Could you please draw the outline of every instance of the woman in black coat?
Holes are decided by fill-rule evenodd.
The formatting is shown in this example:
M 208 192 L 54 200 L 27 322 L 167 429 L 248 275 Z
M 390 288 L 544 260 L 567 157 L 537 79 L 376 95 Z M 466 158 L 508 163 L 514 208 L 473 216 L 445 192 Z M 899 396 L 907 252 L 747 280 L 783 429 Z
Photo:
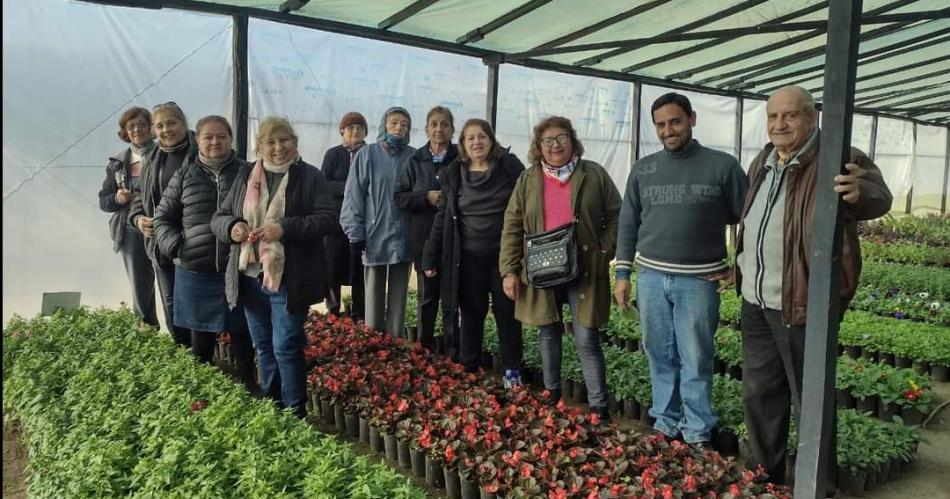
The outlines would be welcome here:
M 155 147 L 151 131 L 152 121 L 149 111 L 140 107 L 132 107 L 124 112 L 119 119 L 119 138 L 131 145 L 110 158 L 102 188 L 98 193 L 100 208 L 104 211 L 112 214 L 109 224 L 114 251 L 122 254 L 125 269 L 131 285 L 133 308 L 146 324 L 158 327 L 155 299 L 154 284 L 155 277 L 151 262 L 146 252 L 143 235 L 131 222 L 129 215 L 134 192 L 141 178 L 144 160 Z
M 364 282 L 361 252 L 357 248 L 353 248 L 339 223 L 339 230 L 327 235 L 324 240 L 328 263 L 329 295 L 326 301 L 326 306 L 331 313 L 340 315 L 342 302 L 341 287 L 345 285 L 351 285 L 351 304 L 345 312 L 355 321 L 362 320 L 364 316 Z M 364 146 L 368 127 L 365 119 L 359 112 L 350 112 L 343 116 L 339 125 L 342 144 L 331 148 L 326 151 L 321 170 L 326 178 L 333 197 L 337 221 L 342 207 L 346 180 L 349 174 L 350 164 L 358 151 Z
M 241 168 L 247 163 L 237 157 L 232 147 L 232 130 L 226 119 L 219 116 L 208 116 L 198 121 L 196 128 L 198 154 L 188 160 L 173 176 L 164 192 L 154 217 L 155 239 L 162 254 L 175 262 L 174 318 L 176 326 L 191 330 L 191 351 L 203 362 L 211 365 L 218 332 L 229 332 L 234 352 L 238 376 L 247 387 L 254 390 L 254 356 L 243 308 L 239 306 L 230 311 L 225 295 L 224 276 L 230 254 L 230 244 L 218 241 L 211 230 L 212 216 L 222 205 Z
M 226 295 L 232 308 L 242 303 L 260 366 L 262 392 L 302 418 L 306 416 L 306 369 L 304 351 L 306 342 L 303 325 L 310 307 L 326 297 L 327 265 L 322 239 L 338 227 L 329 187 L 323 175 L 317 168 L 302 161 L 297 151 L 297 137 L 289 122 L 284 118 L 268 117 L 262 121 L 257 136 L 257 163 L 241 169 L 225 201 L 212 220 L 212 229 L 219 241 L 230 243 L 230 253 L 225 277 Z
M 498 327 L 500 354 L 505 373 L 505 386 L 520 384 L 520 367 L 523 349 L 521 323 L 514 318 L 514 302 L 504 294 L 498 266 L 501 234 L 505 210 L 516 181 L 525 168 L 519 159 L 499 146 L 489 123 L 479 119 L 470 119 L 463 126 L 459 143 L 459 159 L 447 167 L 441 184 L 444 202 L 440 207 L 424 250 L 423 266 L 426 276 L 431 277 L 441 274 L 443 325 L 446 330 L 455 327 L 457 310 L 461 317 L 459 340 L 459 358 L 468 371 L 477 371 L 482 350 L 484 323 L 488 310 L 490 296 L 494 319 Z

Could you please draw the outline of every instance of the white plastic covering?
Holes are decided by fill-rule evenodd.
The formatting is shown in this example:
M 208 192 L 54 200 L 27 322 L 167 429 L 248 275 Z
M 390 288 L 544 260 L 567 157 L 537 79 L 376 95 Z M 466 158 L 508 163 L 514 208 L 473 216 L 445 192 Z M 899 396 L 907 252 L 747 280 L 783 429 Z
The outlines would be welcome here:
M 912 200 L 912 213 L 916 214 L 940 212 L 942 194 L 945 187 L 944 170 L 945 166 L 944 159 L 947 141 L 947 129 L 945 128 L 917 125 L 914 176 Z
M 533 126 L 549 115 L 559 115 L 570 119 L 585 149 L 585 158 L 598 162 L 607 169 L 621 193 L 631 166 L 633 141 L 631 125 L 633 87 L 630 83 L 550 72 L 506 65 L 501 67 L 497 118 L 498 140 L 504 146 L 511 146 L 512 150 L 529 167 L 528 152 Z
M 252 19 L 249 23 L 249 54 L 250 96 L 249 145 L 253 148 L 253 139 L 260 119 L 269 115 L 285 115 L 293 124 L 300 138 L 299 149 L 304 160 L 319 167 L 327 149 L 340 143 L 339 121 L 349 111 L 361 112 L 368 121 L 370 142 L 375 138 L 382 113 L 391 106 L 404 106 L 412 116 L 411 145 L 418 147 L 425 144 L 425 115 L 431 107 L 441 105 L 452 110 L 458 129 L 468 118 L 485 116 L 487 69 L 478 59 Z
M 885 118 L 879 118 L 874 161 L 881 170 L 886 183 L 894 198 L 892 209 L 903 213 L 906 206 L 906 197 L 913 184 L 914 174 L 912 167 L 914 163 L 913 159 L 914 149 L 913 123 L 905 121 Z
M 736 110 L 737 102 L 735 98 L 677 90 L 676 92 L 688 97 L 697 116 L 696 126 L 693 130 L 693 137 L 705 146 L 731 154 L 735 156 L 736 152 L 735 134 Z M 661 150 L 663 146 L 656 134 L 651 115 L 651 106 L 656 99 L 671 90 L 660 87 L 644 85 L 641 90 L 639 142 L 639 158 Z
M 231 18 L 164 10 L 160 11 L 105 7 L 51 0 L 18 2 L 3 0 L 3 321 L 7 321 L 13 312 L 31 316 L 39 311 L 43 291 L 81 291 L 83 305 L 114 305 L 132 298 L 120 255 L 113 253 L 108 227 L 109 214 L 100 211 L 97 198 L 109 156 L 126 147 L 116 136 L 119 114 L 132 105 L 147 107 L 171 100 L 178 102 L 193 121 L 206 114 L 231 115 Z
M 743 104 L 742 138 L 742 149 L 740 163 L 745 170 L 747 170 L 752 161 L 769 141 L 767 130 L 767 122 L 766 101 L 749 99 L 744 99 Z

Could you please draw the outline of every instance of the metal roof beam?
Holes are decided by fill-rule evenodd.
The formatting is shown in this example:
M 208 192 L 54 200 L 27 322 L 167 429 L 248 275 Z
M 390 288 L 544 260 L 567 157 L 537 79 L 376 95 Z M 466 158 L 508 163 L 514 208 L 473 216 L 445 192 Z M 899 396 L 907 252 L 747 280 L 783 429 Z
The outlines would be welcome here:
M 895 87 L 909 83 L 921 81 L 940 76 L 950 75 L 950 69 L 942 69 L 921 75 L 917 75 L 900 80 L 857 90 L 859 94 L 865 94 L 877 90 L 890 89 L 881 93 L 860 98 L 857 100 L 866 100 L 883 96 L 887 94 L 892 94 L 898 92 L 905 91 L 908 89 L 895 89 Z M 946 81 L 940 81 L 932 85 L 945 85 Z
M 943 61 L 950 60 L 950 54 L 946 54 L 943 56 L 932 59 L 928 59 L 905 65 L 896 67 L 870 74 L 865 75 L 858 77 L 857 82 L 866 81 L 886 76 L 888 76 L 905 71 L 918 68 L 923 67 Z M 822 87 L 814 87 L 807 89 L 811 92 L 819 92 Z
M 584 28 L 537 46 L 531 50 L 536 50 L 559 46 L 581 38 L 643 13 L 670 2 L 672 0 L 654 0 L 654 1 L 641 5 L 603 20 Z
M 475 29 L 456 40 L 457 43 L 462 44 L 480 40 L 490 33 L 549 3 L 552 0 L 533 0 L 499 17 L 485 25 Z
M 925 102 L 929 100 L 950 95 L 950 90 L 942 90 L 942 91 L 935 93 L 922 96 L 918 96 L 911 98 L 898 101 L 885 106 L 881 106 L 882 108 L 890 110 L 909 104 L 912 104 L 918 102 Z
M 945 85 L 941 83 L 936 83 L 908 89 L 898 90 L 858 98 L 856 94 L 856 100 L 862 107 L 866 107 L 872 104 L 883 102 L 897 98 L 903 97 L 917 93 L 926 92 Z
M 439 0 L 418 0 L 378 24 L 378 29 L 383 30 L 387 30 L 396 25 L 402 22 L 428 7 L 437 2 Z
M 307 4 L 311 0 L 285 0 L 278 8 L 279 13 L 287 13 L 298 10 Z
M 944 34 L 950 34 L 950 27 L 938 31 L 926 33 L 917 37 L 900 41 L 859 55 L 859 64 L 870 64 L 950 40 L 950 36 L 939 38 Z M 821 63 L 806 68 L 748 82 L 748 78 L 773 71 L 771 69 L 761 70 L 755 74 L 744 75 L 743 79 L 736 80 L 733 85 L 741 83 L 744 88 L 754 88 L 766 83 L 782 82 L 780 85 L 766 88 L 761 92 L 768 92 L 785 85 L 801 83 L 818 77 L 824 70 L 825 64 Z M 803 75 L 816 72 L 817 74 L 791 81 L 787 79 L 789 78 Z
M 691 55 L 703 50 L 716 46 L 733 39 L 729 37 L 722 37 L 708 41 L 639 63 L 621 69 L 621 72 L 626 73 L 632 72 L 661 63 L 688 55 Z M 822 2 L 774 19 L 761 24 L 766 25 L 784 22 L 788 20 L 804 16 L 827 8 L 827 0 Z
M 704 26 L 714 22 L 728 17 L 734 14 L 751 8 L 769 0 L 746 0 L 746 1 L 703 18 L 662 33 L 661 35 L 666 35 L 678 33 L 684 33 L 696 28 Z M 576 62 L 572 65 L 579 66 L 587 66 L 599 63 L 606 59 L 621 55 L 631 51 L 631 49 L 617 49 L 606 53 L 591 57 Z
M 698 84 L 708 84 L 735 76 L 744 75 L 750 72 L 767 67 L 780 68 L 792 62 L 798 62 L 824 53 L 826 47 L 822 45 L 775 60 L 769 61 L 699 80 Z M 826 30 L 816 31 L 808 37 L 804 35 L 772 44 L 695 68 L 677 73 L 686 77 L 706 70 L 713 69 L 758 55 L 784 48 L 792 43 L 796 43 L 823 34 Z M 882 27 L 861 35 L 862 42 L 894 31 L 904 27 L 907 23 L 898 23 L 894 25 Z M 877 15 L 913 3 L 919 0 L 899 0 L 870 11 L 867 15 Z

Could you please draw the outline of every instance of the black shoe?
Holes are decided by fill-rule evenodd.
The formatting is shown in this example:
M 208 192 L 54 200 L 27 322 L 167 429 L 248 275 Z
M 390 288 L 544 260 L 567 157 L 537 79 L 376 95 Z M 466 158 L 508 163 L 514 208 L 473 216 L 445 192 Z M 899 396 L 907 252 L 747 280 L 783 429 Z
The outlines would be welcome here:
M 604 406 L 602 407 L 592 407 L 591 410 L 598 415 L 599 419 L 602 424 L 607 424 L 611 422 L 611 415 L 608 406 Z

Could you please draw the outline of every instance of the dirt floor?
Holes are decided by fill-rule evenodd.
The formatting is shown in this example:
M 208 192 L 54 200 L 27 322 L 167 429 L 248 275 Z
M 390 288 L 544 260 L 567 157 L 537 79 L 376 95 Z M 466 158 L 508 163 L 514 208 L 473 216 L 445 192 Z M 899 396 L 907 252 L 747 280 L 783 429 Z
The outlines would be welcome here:
M 20 441 L 20 429 L 17 423 L 4 423 L 3 434 L 3 499 L 22 499 L 26 497 L 25 471 L 27 460 L 26 452 Z

